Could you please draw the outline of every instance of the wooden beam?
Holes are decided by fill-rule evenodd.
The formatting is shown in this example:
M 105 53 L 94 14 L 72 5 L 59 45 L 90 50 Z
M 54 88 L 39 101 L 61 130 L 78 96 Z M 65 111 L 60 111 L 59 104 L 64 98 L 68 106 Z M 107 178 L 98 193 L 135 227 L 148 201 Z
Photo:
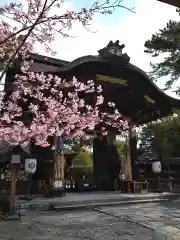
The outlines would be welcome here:
M 176 7 L 180 7 L 180 0 L 158 0 L 158 1 L 169 4 Z

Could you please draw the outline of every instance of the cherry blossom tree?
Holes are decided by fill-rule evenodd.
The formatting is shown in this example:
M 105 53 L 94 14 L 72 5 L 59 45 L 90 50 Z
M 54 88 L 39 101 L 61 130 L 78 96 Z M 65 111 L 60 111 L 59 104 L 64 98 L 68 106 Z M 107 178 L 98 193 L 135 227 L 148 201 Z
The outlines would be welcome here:
M 60 77 L 49 74 L 29 72 L 20 75 L 16 75 L 12 90 L 8 97 L 6 95 L 1 103 L 0 132 L 0 139 L 4 140 L 13 145 L 23 144 L 25 145 L 32 139 L 36 145 L 46 146 L 50 144 L 48 140 L 50 136 L 58 135 L 60 136 L 72 138 L 80 138 L 86 133 L 94 131 L 98 127 L 104 135 L 109 128 L 113 128 L 119 133 L 128 129 L 128 123 L 124 121 L 121 115 L 113 103 L 109 103 L 106 107 L 106 112 L 101 111 L 101 107 L 104 103 L 101 86 L 96 86 L 93 81 L 89 80 L 86 84 L 77 81 L 75 77 L 70 81 L 63 80 Z
M 7 70 L 10 64 L 12 64 L 17 57 L 21 56 L 21 58 L 26 59 L 28 53 L 34 51 L 35 43 L 40 43 L 45 46 L 45 50 L 52 54 L 56 53 L 49 47 L 49 43 L 52 43 L 57 33 L 65 37 L 68 36 L 67 31 L 72 28 L 74 22 L 80 22 L 86 28 L 90 22 L 93 18 L 95 14 L 111 14 L 118 7 L 126 9 L 132 11 L 131 9 L 122 5 L 123 0 L 117 0 L 113 1 L 107 0 L 103 3 L 95 2 L 90 9 L 82 8 L 79 12 L 71 10 L 63 13 L 61 10 L 64 0 L 25 0 L 25 4 L 19 3 L 14 2 L 14 1 L 0 9 L 0 15 L 2 16 L 0 20 L 0 59 L 6 62 L 4 70 L 0 78 L 1 79 Z M 56 9 L 59 8 L 59 11 Z
M 68 36 L 67 31 L 72 28 L 74 22 L 80 22 L 85 28 L 93 18 L 96 13 L 107 14 L 111 14 L 114 9 L 118 7 L 122 7 L 131 10 L 122 5 L 122 0 L 116 0 L 112 3 L 108 0 L 101 4 L 96 2 L 90 9 L 83 8 L 78 12 L 74 11 L 58 12 L 53 10 L 59 8 L 60 11 L 64 0 L 26 0 L 27 5 L 25 9 L 22 3 L 13 2 L 0 9 L 0 60 L 4 62 L 4 68 L 0 78 L 0 82 L 6 72 L 15 62 L 19 57 L 23 64 L 22 73 L 15 76 L 15 80 L 12 86 L 7 86 L 12 90 L 3 94 L 0 103 L 0 139 L 11 145 L 25 145 L 31 141 L 40 146 L 47 146 L 51 144 L 50 137 L 59 136 L 71 138 L 80 138 L 86 133 L 90 133 L 96 129 L 100 131 L 105 135 L 110 128 L 119 133 L 128 130 L 128 123 L 124 121 L 120 113 L 115 107 L 115 103 L 109 103 L 103 109 L 104 99 L 101 94 L 102 90 L 100 86 L 96 86 L 93 81 L 89 80 L 86 84 L 77 81 L 75 77 L 69 82 L 57 76 L 50 74 L 28 72 L 29 65 L 27 61 L 29 54 L 35 51 L 35 44 L 38 43 L 45 46 L 45 50 L 54 55 L 55 53 L 48 45 L 53 42 L 56 33 L 63 35 L 64 37 Z M 12 168 L 11 194 L 12 199 L 11 204 L 11 209 L 13 213 L 15 202 L 15 191 L 16 181 L 13 181 L 17 173 L 16 169 Z M 58 166 L 59 157 L 55 158 L 55 170 Z
M 22 3 L 12 2 L 1 9 L 0 13 L 2 17 L 0 21 L 0 59 L 5 62 L 4 70 L 0 77 L 0 80 L 13 62 L 20 57 L 23 63 L 22 74 L 15 77 L 15 81 L 10 95 L 6 93 L 1 102 L 0 117 L 0 138 L 14 145 L 21 144 L 26 144 L 31 138 L 37 145 L 46 146 L 49 144 L 49 136 L 59 135 L 74 138 L 79 137 L 98 128 L 104 135 L 109 129 L 113 129 L 120 133 L 128 128 L 127 122 L 123 120 L 121 115 L 112 102 L 105 107 L 106 111 L 103 111 L 104 99 L 100 93 L 102 88 L 95 86 L 94 81 L 89 81 L 85 84 L 78 82 L 75 77 L 70 81 L 64 80 L 57 76 L 49 75 L 42 73 L 27 72 L 29 65 L 26 60 L 31 52 L 35 51 L 35 44 L 40 43 L 45 46 L 45 51 L 56 54 L 48 45 L 54 41 L 56 33 L 63 35 L 64 37 L 68 36 L 67 31 L 72 28 L 73 22 L 78 21 L 86 28 L 96 13 L 105 14 L 111 14 L 115 8 L 121 7 L 131 11 L 133 10 L 122 5 L 122 0 L 117 0 L 113 2 L 107 1 L 101 4 L 96 2 L 90 9 L 82 8 L 79 12 L 73 11 L 67 11 L 62 14 L 61 8 L 64 0 L 26 0 L 26 9 Z M 59 8 L 59 14 L 53 12 Z

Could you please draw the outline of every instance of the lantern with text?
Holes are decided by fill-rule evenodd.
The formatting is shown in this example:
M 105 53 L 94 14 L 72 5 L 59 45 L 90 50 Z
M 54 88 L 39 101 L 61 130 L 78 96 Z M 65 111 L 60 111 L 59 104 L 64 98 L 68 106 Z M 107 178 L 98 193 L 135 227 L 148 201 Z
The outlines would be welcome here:
M 156 160 L 157 161 L 153 161 L 152 164 L 152 171 L 155 173 L 160 173 L 161 171 L 161 162 Z
M 34 174 L 36 172 L 37 164 L 37 159 L 32 159 L 28 158 L 30 159 L 25 159 L 25 171 L 29 174 Z
M 160 175 L 161 171 L 161 162 L 158 160 L 152 160 L 152 170 L 156 175 L 156 182 L 155 191 L 158 192 L 162 192 L 161 189 Z

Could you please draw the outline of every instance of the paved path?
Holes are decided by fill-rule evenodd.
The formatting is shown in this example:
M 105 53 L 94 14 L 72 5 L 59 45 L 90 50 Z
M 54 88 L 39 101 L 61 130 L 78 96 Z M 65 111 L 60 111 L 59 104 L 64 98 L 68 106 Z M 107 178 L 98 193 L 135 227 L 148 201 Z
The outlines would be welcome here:
M 51 200 L 53 202 L 71 202 L 96 200 L 113 199 L 121 199 L 128 198 L 132 199 L 135 198 L 139 198 L 150 197 L 148 198 L 162 196 L 168 196 L 172 194 L 168 193 L 151 193 L 133 194 L 131 193 L 125 194 L 118 192 L 84 192 L 82 193 L 66 193 L 65 197 L 59 198 L 50 198 L 38 197 L 32 200 L 31 202 L 37 203 L 41 203 L 50 201 Z M 20 200 L 17 202 L 26 202 L 21 200 Z
M 133 240 L 137 239 L 140 240 L 151 240 L 151 230 L 129 223 L 126 222 L 107 215 L 92 211 L 90 212 L 73 213 L 69 213 L 58 215 L 51 215 L 27 216 L 23 218 L 21 222 L 6 222 L 0 223 L 0 239 L 3 240 L 69 240 Z
M 0 222 L 0 240 L 20 240 L 18 239 L 27 240 L 79 240 L 83 239 L 92 240 L 132 240 L 136 239 L 141 240 L 180 240 L 180 200 L 163 203 L 153 203 L 133 205 L 121 207 L 100 208 L 84 212 L 59 213 L 53 214 L 54 213 L 47 214 L 47 213 L 24 215 L 21 222 Z M 168 236 L 168 238 L 164 238 L 164 236 Z
M 163 193 L 159 194 L 159 193 L 137 194 L 124 194 L 117 192 L 87 192 L 85 193 L 67 193 L 65 197 L 61 198 L 48 198 L 38 197 L 29 202 L 21 200 L 16 201 L 17 205 L 21 205 L 21 209 L 29 209 L 41 208 L 49 206 L 50 204 L 52 205 L 61 207 L 83 205 L 85 206 L 89 204 L 101 203 L 124 202 L 128 202 L 145 200 L 149 200 L 162 198 L 166 198 L 166 199 L 173 196 L 178 196 L 167 193 Z
M 156 234 L 159 233 L 163 233 L 170 237 L 167 239 L 180 239 L 180 199 L 177 200 L 169 202 L 167 202 L 154 203 L 142 204 L 132 205 L 125 207 L 117 208 L 119 207 L 102 208 L 96 209 L 100 212 L 106 214 L 110 216 L 113 216 L 119 219 L 136 224 L 138 226 L 144 226 L 145 228 L 155 230 Z M 162 239 L 157 238 L 160 240 Z

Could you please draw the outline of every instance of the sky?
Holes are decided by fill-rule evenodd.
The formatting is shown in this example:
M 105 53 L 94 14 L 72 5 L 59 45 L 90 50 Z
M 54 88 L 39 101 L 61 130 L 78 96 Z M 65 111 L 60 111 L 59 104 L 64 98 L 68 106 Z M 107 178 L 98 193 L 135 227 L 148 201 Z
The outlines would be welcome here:
M 133 8 L 134 6 L 135 13 L 130 12 L 121 8 L 117 9 L 112 15 L 106 16 L 99 15 L 94 18 L 88 30 L 85 29 L 76 23 L 74 24 L 71 33 L 72 38 L 61 38 L 57 37 L 56 41 L 52 46 L 58 51 L 57 57 L 66 60 L 70 61 L 81 56 L 92 54 L 97 54 L 97 50 L 105 47 L 110 40 L 120 40 L 120 43 L 124 43 L 125 47 L 124 51 L 130 56 L 132 63 L 147 72 L 151 71 L 150 62 L 156 62 L 152 57 L 144 53 L 144 45 L 145 41 L 151 38 L 152 34 L 157 32 L 157 31 L 165 26 L 169 19 L 175 20 L 179 18 L 175 7 L 159 2 L 156 0 L 124 0 L 123 4 L 128 7 Z M 65 9 L 74 9 L 78 10 L 82 7 L 90 7 L 94 1 L 92 0 L 66 0 L 62 7 Z M 163 88 L 165 79 L 158 81 L 158 87 Z M 178 97 L 171 91 L 166 92 L 174 97 Z
M 131 58 L 130 62 L 147 72 L 151 71 L 150 62 L 156 62 L 152 57 L 144 53 L 144 45 L 145 41 L 151 38 L 152 34 L 157 32 L 160 28 L 164 28 L 169 19 L 174 20 L 178 20 L 178 15 L 176 12 L 176 8 L 166 4 L 153 0 L 123 0 L 123 5 L 134 8 L 135 14 L 124 9 L 118 8 L 112 15 L 106 16 L 101 15 L 95 16 L 91 24 L 87 29 L 83 28 L 80 24 L 74 23 L 72 29 L 69 33 L 72 37 L 68 38 L 63 38 L 59 36 L 56 37 L 52 47 L 59 53 L 54 57 L 71 61 L 81 56 L 97 54 L 98 50 L 106 46 L 110 40 L 118 40 L 126 46 L 124 50 Z M 77 10 L 83 7 L 90 7 L 95 0 L 64 0 L 61 11 L 73 9 Z M 47 55 L 43 49 L 39 44 L 37 47 L 37 53 Z M 162 88 L 163 86 L 164 79 L 158 82 L 158 86 Z M 167 91 L 172 97 L 178 97 L 171 91 Z M 7 2 L 7 0 L 1 0 L 0 6 Z

